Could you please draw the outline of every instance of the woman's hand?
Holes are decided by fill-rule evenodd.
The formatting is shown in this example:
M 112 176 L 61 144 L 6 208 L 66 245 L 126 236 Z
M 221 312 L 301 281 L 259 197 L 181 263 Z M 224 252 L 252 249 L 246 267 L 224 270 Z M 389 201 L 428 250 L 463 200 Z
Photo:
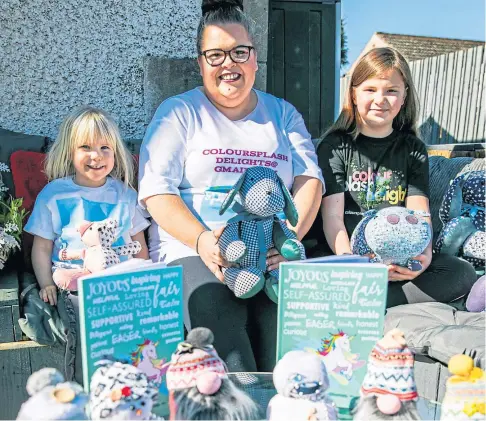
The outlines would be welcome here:
M 45 302 L 50 302 L 48 303 L 54 306 L 57 304 L 57 287 L 54 285 L 50 285 L 43 288 L 39 291 L 39 295 L 41 299 Z
M 389 265 L 388 268 L 389 277 L 389 281 L 409 281 L 414 279 L 426 270 L 430 264 L 432 259 L 431 253 L 426 253 L 415 257 L 412 259 L 419 261 L 422 267 L 422 269 L 418 271 L 412 271 L 407 268 L 402 267 L 397 265 Z
M 224 282 L 224 277 L 220 267 L 228 267 L 231 265 L 222 257 L 218 242 L 219 238 L 224 230 L 225 226 L 213 231 L 205 231 L 200 234 L 197 245 L 197 251 L 203 261 L 209 269 L 216 277 L 219 281 Z
M 271 248 L 267 253 L 267 258 L 266 263 L 267 267 L 267 271 L 272 271 L 270 270 L 278 269 L 281 262 L 285 262 L 287 261 L 275 248 Z

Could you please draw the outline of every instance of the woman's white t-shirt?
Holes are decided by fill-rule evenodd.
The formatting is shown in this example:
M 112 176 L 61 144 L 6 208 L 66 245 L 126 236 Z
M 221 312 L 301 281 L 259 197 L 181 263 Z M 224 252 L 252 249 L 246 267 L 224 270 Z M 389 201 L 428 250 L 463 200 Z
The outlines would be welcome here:
M 258 100 L 255 109 L 243 119 L 235 121 L 230 120 L 211 103 L 200 87 L 170 98 L 159 106 L 147 130 L 140 152 L 139 183 L 139 201 L 143 206 L 143 200 L 154 195 L 167 194 L 179 195 L 194 215 L 210 229 L 221 228 L 233 214 L 230 209 L 220 217 L 218 211 L 227 192 L 247 168 L 254 166 L 270 167 L 275 170 L 290 190 L 296 176 L 303 175 L 319 179 L 324 183 L 310 135 L 301 116 L 293 106 L 284 100 L 255 89 Z M 197 255 L 195 251 L 171 236 L 153 221 L 149 231 L 149 249 L 152 260 L 168 263 L 179 258 Z

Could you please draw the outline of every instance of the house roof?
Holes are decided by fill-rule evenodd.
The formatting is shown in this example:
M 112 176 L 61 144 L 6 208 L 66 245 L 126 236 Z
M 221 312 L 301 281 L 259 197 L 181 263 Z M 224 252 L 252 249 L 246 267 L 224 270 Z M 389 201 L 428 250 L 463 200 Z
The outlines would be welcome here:
M 408 61 L 412 61 L 421 60 L 426 58 L 449 53 L 474 47 L 485 45 L 485 41 L 470 40 L 466 40 L 447 38 L 432 37 L 395 34 L 380 32 L 374 33 L 390 46 L 400 51 Z

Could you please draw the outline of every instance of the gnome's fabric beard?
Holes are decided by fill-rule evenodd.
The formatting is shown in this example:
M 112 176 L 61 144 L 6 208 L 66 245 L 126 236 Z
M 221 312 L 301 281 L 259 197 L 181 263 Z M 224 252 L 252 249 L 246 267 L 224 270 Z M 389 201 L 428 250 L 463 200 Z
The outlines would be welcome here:
M 171 413 L 171 420 L 254 420 L 265 419 L 260 409 L 252 399 L 239 389 L 228 379 L 222 379 L 222 383 L 220 389 L 214 395 L 205 395 L 199 392 L 197 387 L 172 391 L 171 396 L 175 413 Z
M 321 401 L 315 401 L 285 397 L 278 394 L 272 398 L 267 409 L 267 420 L 276 421 L 291 420 L 295 420 L 295 421 L 307 419 L 311 416 L 316 420 L 321 421 L 336 420 L 337 418 L 336 410 L 332 402 L 324 397 Z
M 390 415 L 382 413 L 376 403 L 377 396 L 362 396 L 360 399 L 358 404 L 354 411 L 353 418 L 355 420 L 407 420 L 421 420 L 417 410 L 417 405 L 415 401 L 401 402 L 401 408 L 397 413 Z

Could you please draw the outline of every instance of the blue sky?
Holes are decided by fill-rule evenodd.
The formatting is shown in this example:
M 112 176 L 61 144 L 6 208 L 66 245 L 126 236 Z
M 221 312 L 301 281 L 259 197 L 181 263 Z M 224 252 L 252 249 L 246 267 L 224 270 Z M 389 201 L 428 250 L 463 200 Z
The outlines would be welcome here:
M 485 0 L 341 0 L 341 14 L 346 23 L 345 30 L 348 37 L 348 59 L 350 63 L 354 62 L 374 32 L 382 32 L 417 35 L 478 40 L 485 40 Z

